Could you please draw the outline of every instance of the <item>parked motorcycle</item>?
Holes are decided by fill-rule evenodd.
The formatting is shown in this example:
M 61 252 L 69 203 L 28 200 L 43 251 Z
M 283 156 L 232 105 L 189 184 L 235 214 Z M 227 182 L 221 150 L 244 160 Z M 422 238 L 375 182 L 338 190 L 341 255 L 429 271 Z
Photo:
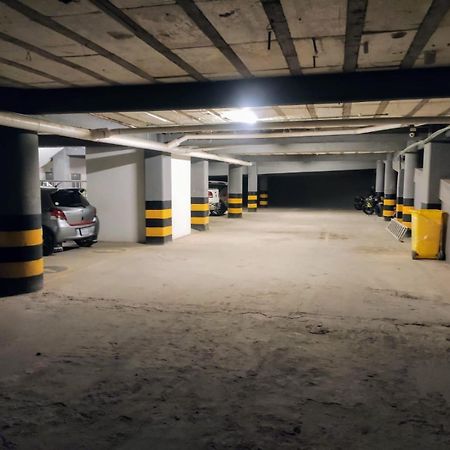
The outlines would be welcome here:
M 365 198 L 361 196 L 358 196 L 354 198 L 354 208 L 357 210 L 362 210 L 364 205 L 365 199 Z
M 364 201 L 364 203 L 362 209 L 364 213 L 368 215 L 372 215 L 375 213 L 379 216 L 383 215 L 382 214 L 382 200 L 380 197 L 373 195 L 369 195 Z

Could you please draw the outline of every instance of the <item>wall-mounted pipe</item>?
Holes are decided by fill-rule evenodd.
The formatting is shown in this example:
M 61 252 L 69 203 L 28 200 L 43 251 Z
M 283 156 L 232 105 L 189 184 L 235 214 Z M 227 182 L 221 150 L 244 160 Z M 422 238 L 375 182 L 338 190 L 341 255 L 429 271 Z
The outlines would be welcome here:
M 99 137 L 99 134 L 88 129 L 59 124 L 45 120 L 8 112 L 0 112 L 0 125 L 14 128 L 18 128 L 45 134 L 51 134 L 78 139 L 136 148 L 179 154 L 204 159 L 221 161 L 236 165 L 251 166 L 251 162 L 219 155 L 213 155 L 199 151 L 195 151 L 191 154 L 188 149 L 178 150 L 171 148 L 166 144 L 137 138 L 121 136 Z
M 251 139 L 273 139 L 302 137 L 323 136 L 356 135 L 365 134 L 399 128 L 403 126 L 399 124 L 388 125 L 368 127 L 353 129 L 325 130 L 315 131 L 301 131 L 269 133 L 254 133 L 232 134 L 203 134 L 199 135 L 195 134 L 188 134 L 177 139 L 170 141 L 167 145 L 172 149 L 178 147 L 185 142 L 192 140 L 228 140 Z
M 442 128 L 431 134 L 431 135 L 424 139 L 413 143 L 408 146 L 397 154 L 400 155 L 410 152 L 413 150 L 416 151 L 422 148 L 423 148 L 426 143 L 430 142 L 439 136 L 445 133 L 450 130 L 450 126 L 449 126 Z
M 355 126 L 354 127 L 397 124 L 417 126 L 421 124 L 450 124 L 450 117 L 446 116 L 441 116 L 437 117 L 429 116 L 411 117 L 387 117 L 365 118 L 337 119 L 326 119 L 291 121 L 281 121 L 273 122 L 259 121 L 254 124 L 236 123 L 212 124 L 184 125 L 159 126 L 153 127 L 129 128 L 118 128 L 110 130 L 104 130 L 109 136 L 125 134 L 154 133 L 171 133 L 216 132 L 249 131 L 263 130 L 302 129 Z

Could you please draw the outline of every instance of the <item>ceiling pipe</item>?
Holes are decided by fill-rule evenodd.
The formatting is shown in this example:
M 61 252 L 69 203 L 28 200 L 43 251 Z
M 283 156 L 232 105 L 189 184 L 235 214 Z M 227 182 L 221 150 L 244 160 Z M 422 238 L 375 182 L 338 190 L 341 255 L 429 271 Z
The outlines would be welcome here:
M 442 128 L 431 134 L 431 135 L 424 139 L 413 143 L 408 146 L 404 149 L 398 153 L 399 156 L 412 151 L 416 151 L 424 147 L 424 145 L 430 142 L 439 136 L 445 133 L 450 130 L 450 126 L 449 126 Z
M 9 112 L 0 112 L 0 125 L 15 128 L 23 129 L 43 134 L 51 134 L 78 139 L 142 149 L 153 150 L 211 160 L 215 160 L 243 166 L 252 166 L 251 162 L 219 155 L 213 155 L 200 151 L 189 152 L 189 148 L 182 151 L 178 151 L 174 148 L 170 148 L 167 144 L 141 139 L 130 137 L 119 136 L 105 137 L 99 137 L 99 134 L 87 129 L 60 124 L 41 119 Z
M 172 149 L 177 148 L 186 141 L 195 140 L 227 140 L 250 139 L 292 138 L 299 137 L 324 136 L 351 135 L 358 135 L 400 128 L 403 126 L 399 124 L 393 124 L 391 125 L 368 127 L 353 129 L 326 130 L 316 131 L 306 131 L 275 133 L 255 133 L 233 134 L 213 134 L 203 135 L 189 134 L 168 142 L 168 147 Z
M 432 116 L 420 116 L 416 117 L 402 117 L 394 118 L 388 117 L 366 118 L 338 119 L 327 119 L 271 122 L 259 121 L 254 124 L 236 123 L 214 124 L 182 125 L 164 126 L 133 128 L 100 129 L 97 131 L 106 133 L 110 136 L 125 134 L 160 133 L 174 133 L 183 132 L 187 133 L 198 132 L 215 132 L 269 130 L 298 129 L 355 126 L 368 126 L 398 124 L 419 126 L 419 124 L 450 124 L 450 116 L 444 116 L 434 117 Z

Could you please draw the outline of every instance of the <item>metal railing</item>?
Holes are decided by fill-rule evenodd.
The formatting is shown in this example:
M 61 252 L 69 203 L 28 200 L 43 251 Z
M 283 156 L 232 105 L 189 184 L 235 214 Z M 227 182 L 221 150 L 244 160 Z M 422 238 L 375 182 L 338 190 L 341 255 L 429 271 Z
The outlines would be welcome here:
M 41 180 L 40 182 L 40 186 L 43 187 L 53 187 L 62 189 L 67 188 L 73 188 L 86 189 L 87 184 L 87 180 Z

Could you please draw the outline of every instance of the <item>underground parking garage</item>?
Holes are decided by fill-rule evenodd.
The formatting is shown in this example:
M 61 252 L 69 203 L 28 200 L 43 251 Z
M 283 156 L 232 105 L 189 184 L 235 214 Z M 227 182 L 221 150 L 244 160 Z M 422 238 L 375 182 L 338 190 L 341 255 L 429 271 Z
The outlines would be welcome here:
M 446 449 L 450 447 L 450 229 L 450 132 L 449 45 L 450 3 L 446 0 L 347 0 L 310 2 L 301 0 L 139 0 L 21 1 L 1 0 L 0 5 L 0 325 L 0 449 Z

